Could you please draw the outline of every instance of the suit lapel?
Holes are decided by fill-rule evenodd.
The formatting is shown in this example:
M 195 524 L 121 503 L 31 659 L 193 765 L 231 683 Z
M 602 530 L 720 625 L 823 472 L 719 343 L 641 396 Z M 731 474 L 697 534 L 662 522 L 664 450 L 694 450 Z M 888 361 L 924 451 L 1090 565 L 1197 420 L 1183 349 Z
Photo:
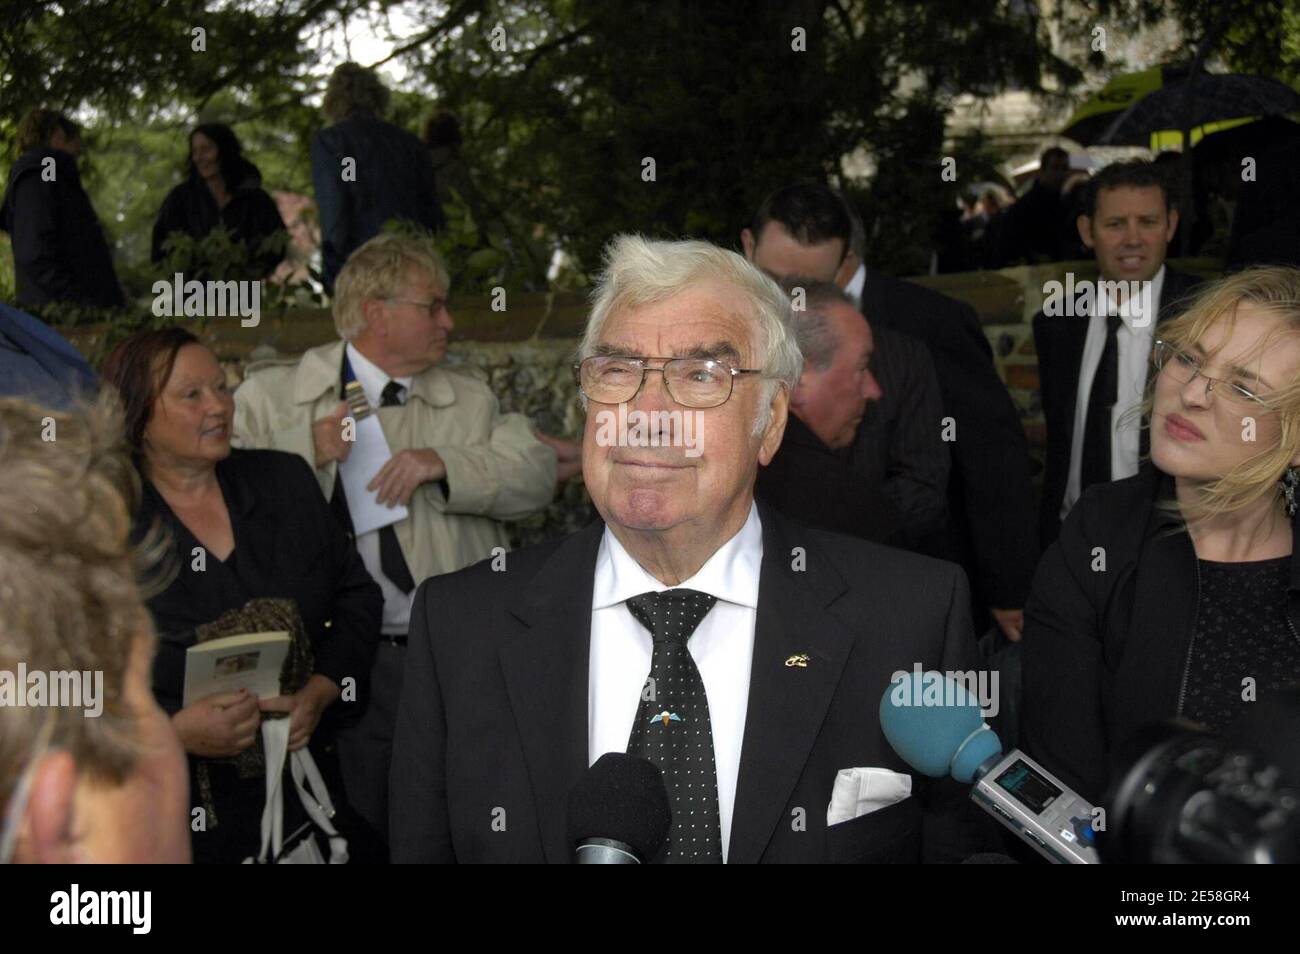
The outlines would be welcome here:
M 1174 317 L 1187 298 L 1189 292 L 1195 288 L 1197 281 L 1191 277 L 1166 266 L 1166 272 L 1161 294 L 1161 300 L 1157 306 L 1157 324 L 1161 323 Z
M 859 309 L 873 329 L 880 327 L 889 328 L 896 328 L 896 323 L 887 305 L 884 285 L 868 269 L 865 275 Z
M 588 766 L 588 682 L 591 609 L 596 557 L 604 526 L 599 520 L 563 541 L 540 572 L 506 608 L 526 629 L 499 651 L 508 696 L 532 786 L 546 860 L 551 863 L 566 863 L 571 859 L 567 841 L 565 804 L 570 790 Z
M 286 554 L 277 553 L 280 524 L 278 509 L 265 500 L 260 500 L 250 481 L 241 460 L 242 452 L 237 450 L 217 466 L 217 473 L 222 486 L 235 535 L 239 556 L 240 576 L 251 581 L 275 578 L 275 567 L 294 557 L 294 553 Z
M 1076 410 L 1082 358 L 1085 347 L 1090 317 L 1085 316 L 1082 320 L 1064 320 L 1057 323 L 1060 338 L 1061 356 L 1061 369 L 1064 374 L 1064 385 L 1061 394 L 1064 404 L 1064 413 L 1062 419 L 1066 422 L 1067 432 L 1066 446 L 1068 455 Z M 1079 314 L 1077 301 L 1075 314 Z
M 794 526 L 768 507 L 760 506 L 764 543 L 748 704 L 728 853 L 729 863 L 757 863 L 770 840 L 814 744 L 854 640 L 852 632 L 826 609 L 846 588 L 846 583 L 803 534 L 796 540 L 789 539 L 787 530 Z M 792 545 L 802 546 L 806 555 L 806 570 L 792 569 Z M 799 653 L 809 656 L 806 667 L 786 664 L 786 660 Z

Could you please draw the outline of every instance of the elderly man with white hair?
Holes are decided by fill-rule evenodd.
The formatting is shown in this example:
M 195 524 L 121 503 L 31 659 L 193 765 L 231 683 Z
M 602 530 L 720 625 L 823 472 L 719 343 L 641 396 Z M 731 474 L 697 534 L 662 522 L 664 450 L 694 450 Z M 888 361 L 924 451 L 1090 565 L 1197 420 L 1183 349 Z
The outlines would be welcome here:
M 509 548 L 502 521 L 521 518 L 549 504 L 556 486 L 556 453 L 536 438 L 527 417 L 501 413 L 492 390 L 472 375 L 442 367 L 453 322 L 447 306 L 449 278 L 441 258 L 425 240 L 400 234 L 381 234 L 355 250 L 338 276 L 333 307 L 339 341 L 311 349 L 293 364 L 253 365 L 236 393 L 235 430 L 240 446 L 283 450 L 299 454 L 311 464 L 340 522 L 354 533 L 359 555 L 384 594 L 382 637 L 371 673 L 357 673 L 360 722 L 340 732 L 339 753 L 348 799 L 383 840 L 386 828 L 388 770 L 415 586 L 428 577 L 454 571 Z M 350 468 L 366 469 L 345 493 Z
M 578 377 L 588 410 L 582 472 L 601 520 L 573 535 L 511 554 L 504 572 L 487 563 L 426 582 L 417 594 L 393 759 L 390 826 L 395 861 L 570 861 L 573 851 L 566 832 L 566 799 L 589 766 L 607 752 L 627 752 L 654 761 L 663 775 L 673 819 L 669 839 L 655 860 L 680 863 L 956 860 L 989 847 L 991 832 L 955 783 L 916 777 L 889 748 L 877 721 L 880 700 L 898 669 L 973 670 L 974 663 L 965 578 L 955 566 L 797 524 L 753 502 L 755 472 L 777 452 L 802 361 L 789 328 L 789 304 L 777 285 L 737 254 L 697 241 L 661 242 L 623 235 L 611 242 L 581 348 Z

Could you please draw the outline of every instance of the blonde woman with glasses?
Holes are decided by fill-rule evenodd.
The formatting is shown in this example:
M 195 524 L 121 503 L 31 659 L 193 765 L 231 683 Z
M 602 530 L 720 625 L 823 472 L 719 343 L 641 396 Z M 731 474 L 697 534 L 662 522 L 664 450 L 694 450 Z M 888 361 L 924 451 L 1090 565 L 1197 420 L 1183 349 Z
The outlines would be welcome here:
M 1027 750 L 1086 797 L 1100 802 L 1110 780 L 1112 751 L 1145 724 L 1176 716 L 1220 730 L 1270 695 L 1300 683 L 1300 566 L 1293 545 L 1300 466 L 1300 269 L 1272 267 L 1244 271 L 1203 287 L 1181 315 L 1157 329 L 1146 401 L 1133 411 L 1149 422 L 1151 454 L 1137 476 L 1091 487 L 1068 514 L 1059 539 L 1042 557 L 1025 611 L 1023 739 Z

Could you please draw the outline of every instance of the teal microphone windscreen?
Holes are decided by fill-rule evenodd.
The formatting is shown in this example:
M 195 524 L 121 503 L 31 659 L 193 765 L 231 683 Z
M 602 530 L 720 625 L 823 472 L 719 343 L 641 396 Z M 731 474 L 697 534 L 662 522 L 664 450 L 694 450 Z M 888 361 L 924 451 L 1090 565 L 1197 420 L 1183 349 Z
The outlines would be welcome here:
M 985 724 L 979 703 L 961 684 L 935 671 L 922 672 L 918 669 L 908 673 L 898 672 L 882 696 L 880 706 L 880 723 L 886 738 L 897 754 L 912 768 L 931 777 L 951 776 L 964 784 L 971 782 L 978 766 L 991 756 L 1001 753 L 1002 745 L 996 734 Z

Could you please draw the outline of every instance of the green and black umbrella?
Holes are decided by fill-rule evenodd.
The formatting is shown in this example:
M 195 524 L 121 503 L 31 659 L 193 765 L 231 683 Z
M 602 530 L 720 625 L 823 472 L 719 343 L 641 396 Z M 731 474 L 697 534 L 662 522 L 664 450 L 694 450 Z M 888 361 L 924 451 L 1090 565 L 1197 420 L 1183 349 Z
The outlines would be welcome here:
M 1300 111 L 1300 94 L 1284 83 L 1269 78 L 1242 74 L 1189 73 L 1188 69 L 1168 66 L 1115 76 L 1072 115 L 1061 135 L 1085 145 L 1138 145 L 1156 150 L 1181 143 L 1181 130 L 1191 130 L 1191 144 L 1196 144 L 1203 136 L 1264 117 Z

